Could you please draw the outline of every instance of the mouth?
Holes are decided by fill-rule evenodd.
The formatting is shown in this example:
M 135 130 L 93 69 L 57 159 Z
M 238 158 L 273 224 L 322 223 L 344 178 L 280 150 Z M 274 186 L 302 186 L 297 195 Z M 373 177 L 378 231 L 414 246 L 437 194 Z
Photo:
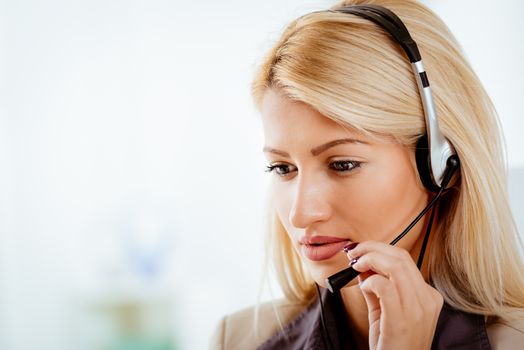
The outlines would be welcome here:
M 338 253 L 342 251 L 343 247 L 352 242 L 349 239 L 345 238 L 326 236 L 313 236 L 311 237 L 303 237 L 300 241 L 301 249 L 304 254 L 309 260 L 316 261 L 321 261 L 326 260 L 331 258 Z

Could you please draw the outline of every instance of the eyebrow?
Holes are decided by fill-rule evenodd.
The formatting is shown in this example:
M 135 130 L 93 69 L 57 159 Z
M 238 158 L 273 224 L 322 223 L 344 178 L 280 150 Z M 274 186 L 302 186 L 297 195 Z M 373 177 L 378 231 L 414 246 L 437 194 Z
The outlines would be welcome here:
M 328 149 L 337 146 L 337 145 L 350 143 L 355 144 L 369 144 L 366 142 L 358 139 L 350 138 L 342 138 L 344 139 L 339 139 L 328 142 L 313 148 L 310 152 L 313 156 L 317 156 Z M 264 147 L 262 151 L 272 153 L 285 157 L 290 158 L 289 153 L 276 149 L 268 147 Z
M 290 158 L 290 154 L 284 151 L 283 151 L 268 147 L 264 147 L 263 150 L 263 152 L 273 153 L 287 158 Z
M 350 138 L 342 138 L 344 139 L 340 139 L 334 140 L 318 146 L 312 149 L 311 148 L 311 153 L 314 157 L 320 154 L 328 149 L 341 144 L 345 144 L 349 143 L 354 144 L 369 144 L 366 142 L 358 139 Z

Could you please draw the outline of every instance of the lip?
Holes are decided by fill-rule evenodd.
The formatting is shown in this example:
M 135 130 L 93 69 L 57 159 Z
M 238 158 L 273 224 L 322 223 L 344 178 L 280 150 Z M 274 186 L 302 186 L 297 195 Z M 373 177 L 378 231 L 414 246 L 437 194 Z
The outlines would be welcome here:
M 305 236 L 300 239 L 300 242 L 302 251 L 306 257 L 310 260 L 315 261 L 319 261 L 326 260 L 331 258 L 342 250 L 350 241 L 349 239 L 345 238 L 329 236 L 313 236 L 307 237 Z

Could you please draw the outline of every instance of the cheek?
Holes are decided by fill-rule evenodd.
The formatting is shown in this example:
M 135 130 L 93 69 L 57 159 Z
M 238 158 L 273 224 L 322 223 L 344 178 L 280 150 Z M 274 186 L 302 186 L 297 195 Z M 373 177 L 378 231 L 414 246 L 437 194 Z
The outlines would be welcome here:
M 361 191 L 362 200 L 369 205 L 373 205 L 378 206 L 377 209 L 381 207 L 392 207 L 402 201 L 403 195 L 409 187 L 410 178 L 406 176 L 405 172 L 393 168 L 386 171 L 373 171 L 368 181 L 369 182 L 368 186 L 364 187 L 362 193 Z
M 350 226 L 362 239 L 384 240 L 394 234 L 399 234 L 416 215 L 427 200 L 427 193 L 417 184 L 418 176 L 409 165 L 403 164 L 403 166 L 379 167 L 370 166 L 366 171 L 366 175 L 353 182 L 346 192 L 339 195 L 339 202 L 343 201 L 346 205 L 340 207 Z

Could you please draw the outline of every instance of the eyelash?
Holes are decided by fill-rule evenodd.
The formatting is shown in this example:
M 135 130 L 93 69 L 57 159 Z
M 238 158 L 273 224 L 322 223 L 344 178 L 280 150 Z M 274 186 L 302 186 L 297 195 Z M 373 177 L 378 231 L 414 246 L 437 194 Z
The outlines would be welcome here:
M 351 160 L 343 160 L 341 161 L 334 161 L 329 163 L 328 167 L 332 170 L 339 173 L 347 173 L 353 171 L 361 166 L 362 162 Z M 269 173 L 274 172 L 280 177 L 284 177 L 288 175 L 292 172 L 297 171 L 296 167 L 292 165 L 283 163 L 276 163 L 278 164 L 273 164 L 266 166 L 265 172 Z M 295 168 L 291 170 L 288 169 Z
M 290 173 L 292 172 L 289 169 L 290 168 L 295 166 L 293 166 L 288 164 L 280 163 L 278 164 L 274 164 L 266 166 L 266 170 L 265 171 L 269 173 L 274 172 L 279 176 L 282 177 L 284 177 Z M 288 168 L 288 170 L 286 173 L 283 173 L 282 170 L 284 168 Z M 292 170 L 295 171 L 296 171 L 296 169 Z
M 340 172 L 349 172 L 354 170 L 360 167 L 362 163 L 362 162 L 351 160 L 343 160 L 339 161 L 334 161 L 329 164 L 329 168 L 335 171 Z M 346 168 L 344 169 L 338 168 L 337 170 L 337 166 L 343 165 L 344 166 L 348 166 L 346 165 L 351 164 L 350 168 Z

